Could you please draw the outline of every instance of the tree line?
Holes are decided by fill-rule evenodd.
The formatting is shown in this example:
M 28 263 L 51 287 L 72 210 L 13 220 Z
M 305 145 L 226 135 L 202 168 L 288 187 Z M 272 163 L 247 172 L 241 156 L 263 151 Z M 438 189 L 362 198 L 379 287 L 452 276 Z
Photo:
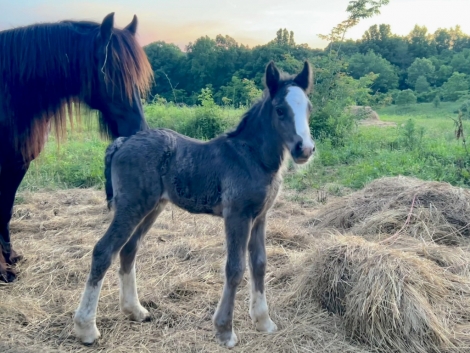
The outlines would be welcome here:
M 332 56 L 337 57 L 336 65 L 341 64 L 337 74 L 346 76 L 359 89 L 354 92 L 356 104 L 379 102 L 399 103 L 416 101 L 427 102 L 439 100 L 455 100 L 468 94 L 470 71 L 470 36 L 462 32 L 459 26 L 448 29 L 439 29 L 430 34 L 425 26 L 416 25 L 407 36 L 394 35 L 389 24 L 372 25 L 359 40 L 333 40 L 325 49 L 314 49 L 305 44 L 296 44 L 293 31 L 279 28 L 274 39 L 266 44 L 251 48 L 237 42 L 229 36 L 217 35 L 215 39 L 203 36 L 188 44 L 184 51 L 174 44 L 157 41 L 144 47 L 155 74 L 155 84 L 152 90 L 152 98 L 192 105 L 197 103 L 203 89 L 213 91 L 213 100 L 220 105 L 246 105 L 259 95 L 262 84 L 261 80 L 266 64 L 273 59 L 282 70 L 291 73 L 296 72 L 301 68 L 303 60 L 307 59 L 315 66 L 316 83 L 324 77 L 321 73 L 331 69 Z

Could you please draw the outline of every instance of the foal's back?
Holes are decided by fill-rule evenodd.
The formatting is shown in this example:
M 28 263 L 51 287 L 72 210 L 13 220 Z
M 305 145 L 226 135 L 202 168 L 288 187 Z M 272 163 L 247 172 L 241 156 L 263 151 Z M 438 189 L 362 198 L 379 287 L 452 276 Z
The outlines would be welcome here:
M 143 203 L 148 199 L 153 199 L 157 195 L 192 213 L 203 213 L 221 216 L 225 207 L 237 208 L 253 215 L 258 214 L 265 208 L 265 204 L 272 195 L 271 184 L 276 180 L 275 175 L 267 174 L 257 162 L 252 146 L 224 135 L 207 142 L 196 140 L 167 129 L 154 129 L 140 132 L 126 140 L 116 153 L 112 161 L 112 180 L 116 198 L 123 197 L 120 192 L 133 199 L 139 197 Z

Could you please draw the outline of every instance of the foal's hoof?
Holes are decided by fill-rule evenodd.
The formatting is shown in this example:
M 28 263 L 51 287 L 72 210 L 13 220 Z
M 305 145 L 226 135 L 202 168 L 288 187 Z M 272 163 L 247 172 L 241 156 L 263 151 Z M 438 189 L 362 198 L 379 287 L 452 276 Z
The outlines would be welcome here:
M 256 327 L 257 330 L 261 332 L 270 333 L 274 333 L 278 330 L 277 325 L 269 318 L 263 322 L 259 321 L 255 323 Z
M 92 345 L 101 335 L 99 331 L 94 323 L 82 324 L 81 324 L 76 321 L 74 323 L 74 330 L 77 338 L 85 345 Z
M 123 313 L 128 316 L 131 320 L 135 321 L 140 322 L 150 321 L 150 314 L 148 310 L 143 307 L 143 306 L 139 305 L 139 306 L 132 308 L 122 308 Z
M 216 336 L 217 342 L 222 346 L 228 348 L 232 348 L 237 344 L 238 340 L 236 334 L 232 331 L 225 332 L 221 333 L 217 333 Z

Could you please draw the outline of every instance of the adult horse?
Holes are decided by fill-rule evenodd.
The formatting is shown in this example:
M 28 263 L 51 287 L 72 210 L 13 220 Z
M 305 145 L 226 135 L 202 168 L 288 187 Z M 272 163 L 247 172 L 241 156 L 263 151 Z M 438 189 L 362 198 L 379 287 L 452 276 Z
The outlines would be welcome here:
M 247 112 L 235 130 L 206 142 L 195 140 L 168 129 L 145 130 L 127 138 L 119 138 L 107 148 L 105 159 L 106 193 L 108 204 L 115 209 L 114 217 L 107 231 L 94 247 L 90 272 L 80 304 L 74 318 L 76 335 L 86 344 L 92 344 L 100 335 L 96 322 L 96 312 L 103 279 L 115 256 L 120 255 L 120 309 L 134 320 L 143 321 L 149 317 L 149 313 L 140 303 L 137 295 L 135 271 L 135 259 L 139 244 L 168 202 L 172 203 L 192 213 L 205 213 L 224 218 L 227 249 L 224 290 L 213 320 L 219 344 L 231 348 L 238 342 L 232 324 L 236 290 L 243 277 L 247 249 L 249 253 L 251 278 L 250 315 L 257 329 L 269 333 L 276 331 L 277 327 L 269 316 L 265 288 L 266 256 L 265 243 L 266 215 L 274 202 L 282 182 L 281 167 L 288 152 L 298 165 L 307 162 L 315 150 L 308 122 L 312 107 L 307 96 L 312 86 L 312 73 L 309 63 L 305 62 L 303 70 L 296 76 L 281 75 L 272 61 L 266 68 L 265 77 L 267 88 L 263 98 Z
M 152 70 L 144 52 L 136 40 L 137 16 L 123 29 L 114 28 L 114 13 L 109 13 L 101 23 L 78 21 L 63 21 L 56 23 L 36 24 L 0 32 L 0 245 L 0 279 L 9 283 L 17 277 L 12 265 L 21 258 L 12 248 L 9 227 L 16 192 L 30 164 L 39 154 L 44 146 L 52 122 L 58 140 L 64 136 L 67 116 L 72 124 L 72 113 L 80 113 L 80 106 L 99 111 L 100 132 L 110 137 L 129 136 L 148 127 L 144 118 L 140 95 L 148 92 L 152 77 Z

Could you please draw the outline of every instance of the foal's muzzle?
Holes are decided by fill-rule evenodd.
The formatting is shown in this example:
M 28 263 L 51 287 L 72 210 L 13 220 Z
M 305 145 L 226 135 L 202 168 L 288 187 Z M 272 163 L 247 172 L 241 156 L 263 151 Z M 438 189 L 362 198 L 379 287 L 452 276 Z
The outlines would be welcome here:
M 302 140 L 300 140 L 295 144 L 293 149 L 291 149 L 291 154 L 296 164 L 302 164 L 306 163 L 313 154 L 315 151 L 315 145 L 313 144 L 305 146 Z

